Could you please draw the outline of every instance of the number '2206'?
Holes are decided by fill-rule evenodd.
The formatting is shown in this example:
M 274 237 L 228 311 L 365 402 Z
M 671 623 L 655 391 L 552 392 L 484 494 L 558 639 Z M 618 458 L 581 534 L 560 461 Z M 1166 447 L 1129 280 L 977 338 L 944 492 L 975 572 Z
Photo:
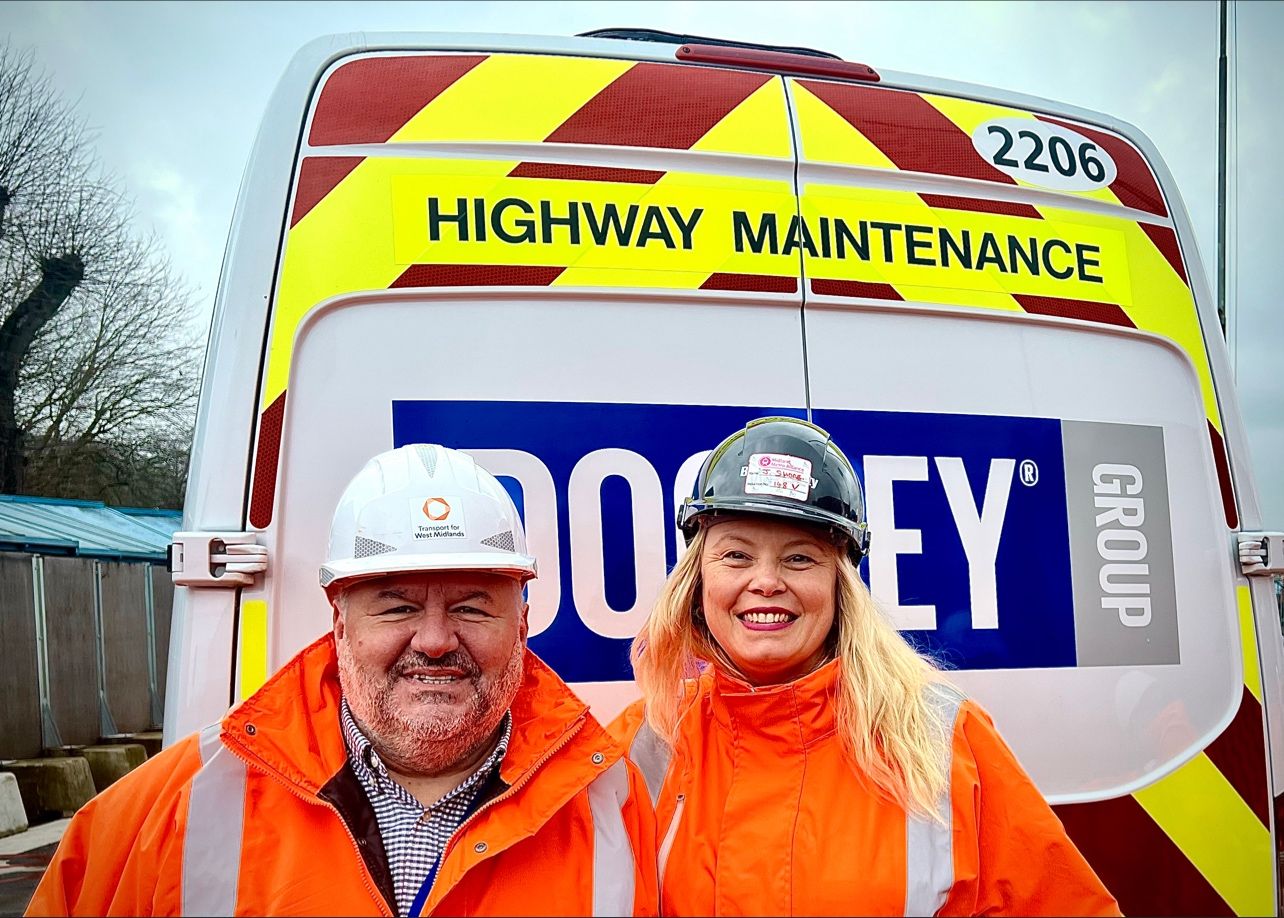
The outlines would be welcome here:
M 978 152 L 1000 170 L 1027 183 L 1068 191 L 1084 191 L 1108 186 L 1117 174 L 1115 163 L 1106 150 L 1093 140 L 1062 126 L 1032 119 L 1020 118 L 1003 118 L 982 123 L 973 134 L 973 143 Z

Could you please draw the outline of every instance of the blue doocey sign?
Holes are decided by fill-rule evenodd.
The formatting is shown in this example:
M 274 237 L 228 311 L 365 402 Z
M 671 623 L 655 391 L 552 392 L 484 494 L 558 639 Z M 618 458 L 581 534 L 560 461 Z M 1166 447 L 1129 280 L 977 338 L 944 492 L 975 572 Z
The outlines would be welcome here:
M 1034 418 L 831 410 L 817 410 L 813 417 L 855 463 L 866 492 L 873 548 L 861 571 L 885 610 L 911 641 L 951 669 L 1059 667 L 1136 662 L 1176 662 L 1176 620 L 1163 595 L 1138 579 L 1137 545 L 1161 571 L 1165 532 L 1142 533 L 1127 508 L 1140 500 L 1144 465 L 1153 519 L 1157 493 L 1167 514 L 1161 430 Z M 459 401 L 393 401 L 393 443 L 434 442 L 467 450 L 504 482 L 521 510 L 541 574 L 530 590 L 532 648 L 570 682 L 629 679 L 628 646 L 679 551 L 674 515 L 707 451 L 754 416 L 805 414 L 799 409 L 685 405 Z M 1160 633 L 1171 636 L 1171 650 L 1153 651 Z

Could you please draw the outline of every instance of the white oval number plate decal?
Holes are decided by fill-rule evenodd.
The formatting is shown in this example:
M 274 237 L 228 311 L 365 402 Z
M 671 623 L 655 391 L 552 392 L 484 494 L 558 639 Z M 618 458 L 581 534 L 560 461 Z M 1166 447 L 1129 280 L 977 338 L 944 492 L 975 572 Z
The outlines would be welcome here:
M 1019 118 L 1002 118 L 987 121 L 978 126 L 972 134 L 973 145 L 980 155 L 1001 171 L 1021 181 L 1061 191 L 1089 191 L 1109 186 L 1116 178 L 1117 168 L 1109 153 L 1094 141 L 1068 128 L 1033 119 Z

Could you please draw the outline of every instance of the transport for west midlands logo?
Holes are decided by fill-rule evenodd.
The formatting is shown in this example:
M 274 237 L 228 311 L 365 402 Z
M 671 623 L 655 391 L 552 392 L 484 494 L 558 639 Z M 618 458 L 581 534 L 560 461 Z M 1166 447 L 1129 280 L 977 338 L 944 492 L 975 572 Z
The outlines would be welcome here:
M 443 498 L 439 497 L 431 497 L 426 500 L 423 506 L 423 512 L 428 519 L 435 522 L 446 520 L 450 514 L 451 508 L 447 501 Z

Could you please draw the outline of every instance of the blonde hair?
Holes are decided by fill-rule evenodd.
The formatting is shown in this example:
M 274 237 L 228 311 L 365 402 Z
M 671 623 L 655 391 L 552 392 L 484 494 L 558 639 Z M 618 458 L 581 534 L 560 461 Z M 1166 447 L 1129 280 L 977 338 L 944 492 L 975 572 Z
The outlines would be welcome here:
M 878 608 L 845 550 L 836 547 L 837 567 L 835 633 L 829 640 L 839 667 L 835 701 L 837 730 L 843 749 L 876 792 L 914 812 L 939 820 L 938 803 L 948 787 L 950 724 L 943 723 L 939 705 L 930 703 L 931 686 L 945 681 L 936 665 L 910 647 Z M 702 527 L 672 571 L 650 615 L 632 644 L 631 657 L 636 679 L 645 700 L 647 722 L 668 744 L 674 745 L 679 722 L 696 698 L 696 682 L 705 664 L 717 665 L 735 675 L 738 670 L 711 634 L 701 612 L 701 561 L 706 535 Z

